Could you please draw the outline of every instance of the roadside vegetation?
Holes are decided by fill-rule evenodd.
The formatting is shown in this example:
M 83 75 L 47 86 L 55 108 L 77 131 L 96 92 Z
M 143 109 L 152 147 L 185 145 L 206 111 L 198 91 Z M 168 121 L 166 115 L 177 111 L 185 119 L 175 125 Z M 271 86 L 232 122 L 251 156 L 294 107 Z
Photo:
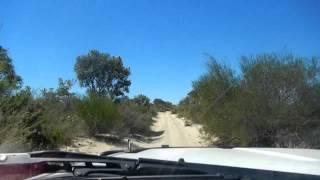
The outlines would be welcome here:
M 157 99 L 154 99 L 153 103 L 155 110 L 159 112 L 172 111 L 174 113 L 175 113 L 174 108 L 175 110 L 175 105 L 174 105 L 170 102 L 169 101 L 165 101 L 161 99 L 155 98 Z
M 44 89 L 40 91 L 34 91 L 29 87 L 23 87 L 23 81 L 21 77 L 15 73 L 14 67 L 6 49 L 0 47 L 0 152 L 18 152 L 35 150 L 54 149 L 71 143 L 73 139 L 82 136 L 87 136 L 91 137 L 100 134 L 115 134 L 120 137 L 130 136 L 132 134 L 137 134 L 146 136 L 152 133 L 150 127 L 153 122 L 152 118 L 156 115 L 156 111 L 149 98 L 143 95 L 139 95 L 131 99 L 126 96 L 129 90 L 131 83 L 129 79 L 130 73 L 130 69 L 124 66 L 122 59 L 96 50 L 92 50 L 87 54 L 77 57 L 74 69 L 77 75 L 77 79 L 81 87 L 86 89 L 86 94 L 77 94 L 70 92 L 77 80 L 66 80 L 58 79 L 58 87 L 50 89 Z
M 159 112 L 170 111 L 191 120 L 195 123 L 202 124 L 204 135 L 206 139 L 216 145 L 229 146 L 287 147 L 320 148 L 320 84 L 320 60 L 316 58 L 303 58 L 291 55 L 275 54 L 264 54 L 242 57 L 240 63 L 240 73 L 212 58 L 208 61 L 207 70 L 199 79 L 193 82 L 193 88 L 183 100 L 177 105 L 161 99 L 154 99 L 153 103 L 147 96 L 141 94 L 131 98 L 127 97 L 131 83 L 130 78 L 130 68 L 124 65 L 122 59 L 96 50 L 91 50 L 87 54 L 78 56 L 74 68 L 77 76 L 76 80 L 65 80 L 59 77 L 57 87 L 38 91 L 34 91 L 31 87 L 23 86 L 23 78 L 16 74 L 12 61 L 6 50 L 0 46 L 0 152 L 18 152 L 36 150 L 52 149 L 71 144 L 73 139 L 84 136 L 91 137 L 103 134 L 115 135 L 119 137 L 142 136 L 148 136 L 153 134 L 151 127 L 154 122 L 153 118 Z M 72 88 L 76 83 L 87 90 L 85 94 L 77 94 L 72 92 Z
M 307 59 L 292 55 L 272 54 L 261 54 L 254 56 L 247 56 L 241 58 L 240 68 L 241 72 L 237 73 L 229 67 L 212 58 L 208 61 L 206 73 L 193 82 L 193 88 L 188 94 L 179 104 L 177 109 L 180 116 L 183 116 L 203 125 L 203 130 L 208 140 L 212 140 L 212 137 L 219 137 L 211 142 L 216 145 L 231 146 L 285 147 L 320 148 L 320 100 L 320 62 L 318 58 Z

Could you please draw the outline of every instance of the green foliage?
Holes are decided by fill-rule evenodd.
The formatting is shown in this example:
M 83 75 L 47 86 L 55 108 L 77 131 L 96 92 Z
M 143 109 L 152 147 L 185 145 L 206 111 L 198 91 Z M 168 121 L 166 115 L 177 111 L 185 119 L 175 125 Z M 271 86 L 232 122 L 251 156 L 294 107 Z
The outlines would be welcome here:
M 133 102 L 142 107 L 144 107 L 148 109 L 151 107 L 150 99 L 146 96 L 141 94 L 137 96 L 136 95 L 133 99 Z
M 319 147 L 320 142 L 315 138 L 320 127 L 319 85 L 319 60 L 313 58 L 312 60 L 295 57 L 291 55 L 284 56 L 273 54 L 264 54 L 252 57 L 243 57 L 241 61 L 241 66 L 242 74 L 238 78 L 231 69 L 218 63 L 213 57 L 209 62 L 207 73 L 200 77 L 193 85 L 193 90 L 189 93 L 187 97 L 180 102 L 178 108 L 179 114 L 184 116 L 204 125 L 204 130 L 209 137 L 215 136 L 219 137 L 219 143 L 226 145 L 249 146 L 261 146 L 300 147 Z
M 1 115 L 2 113 L 1 124 L 3 125 L 0 131 L 1 136 L 3 141 L 7 140 L 7 137 L 11 137 L 13 142 L 15 141 L 15 137 L 19 137 L 22 142 L 26 144 L 26 149 L 32 148 L 36 145 L 39 147 L 43 147 L 44 144 L 47 144 L 47 140 L 43 134 L 43 130 L 41 126 L 42 121 L 41 118 L 43 109 L 38 102 L 33 101 L 33 98 L 31 94 L 30 89 L 26 89 L 19 92 L 14 96 L 6 97 L 1 99 Z
M 158 113 L 157 112 L 155 108 L 150 101 L 150 99 L 146 96 L 141 94 L 139 95 L 134 97 L 131 101 L 131 106 L 134 106 L 135 108 L 136 109 L 142 113 L 148 114 L 152 116 L 154 116 Z
M 6 143 L 8 148 L 2 149 L 2 151 L 11 152 L 17 152 L 33 150 L 39 150 L 56 148 L 61 145 L 70 143 L 73 138 L 86 133 L 86 129 L 84 127 L 81 119 L 77 117 L 74 109 L 77 98 L 73 96 L 58 96 L 58 90 L 43 90 L 41 94 L 35 98 L 32 94 L 30 88 L 26 88 L 19 91 L 14 95 L 1 98 L 0 104 L 1 108 L 1 113 L 0 123 L 3 125 L 0 129 L 0 136 L 3 137 L 0 142 L 2 148 Z M 71 128 L 74 131 L 70 131 Z
M 101 53 L 96 50 L 91 50 L 87 55 L 79 56 L 75 65 L 75 70 L 81 87 L 86 87 L 88 90 L 88 92 L 97 94 L 101 96 L 107 96 L 113 100 L 115 100 L 120 97 L 129 92 L 129 87 L 131 84 L 130 80 L 128 80 L 130 73 L 130 69 L 125 67 L 124 66 L 121 58 L 119 57 L 110 56 L 109 54 Z
M 20 87 L 22 83 L 22 80 L 20 76 L 16 75 L 16 74 L 13 67 L 11 58 L 8 55 L 6 50 L 0 46 L 0 95 L 7 95 L 11 93 L 11 91 L 16 89 Z
M 116 106 L 108 97 L 102 96 L 97 95 L 92 93 L 87 96 L 83 97 L 79 102 L 77 107 L 77 111 L 79 115 L 83 120 L 84 118 L 85 123 L 88 128 L 91 135 L 95 135 L 97 133 L 104 133 L 108 132 L 118 124 L 121 119 L 120 116 L 119 112 Z
M 147 101 L 136 101 L 139 99 L 149 99 L 138 95 L 137 99 L 124 101 L 120 103 L 116 104 L 107 97 L 93 94 L 80 98 L 69 92 L 70 88 L 62 88 L 61 82 L 67 82 L 60 80 L 57 89 L 43 89 L 39 95 L 34 96 L 29 88 L 23 89 L 19 91 L 14 95 L 1 98 L 0 105 L 1 110 L 0 115 L 0 122 L 3 125 L 0 129 L 0 145 L 0 152 L 20 152 L 34 150 L 54 149 L 66 144 L 70 144 L 71 140 L 79 136 L 91 135 L 95 135 L 99 133 L 115 133 L 122 136 L 127 136 L 131 134 L 136 134 L 147 135 L 151 133 L 150 127 L 153 122 L 152 117 L 154 114 Z
M 157 98 L 155 99 L 154 99 L 153 103 L 155 110 L 160 112 L 171 111 L 173 110 L 174 106 L 171 102 L 165 101 L 161 99 Z
M 64 91 L 63 96 L 60 91 L 61 87 L 60 84 L 55 91 L 49 90 L 43 90 L 41 96 L 37 98 L 37 102 L 38 100 L 44 108 L 44 111 L 42 117 L 42 126 L 44 130 L 44 135 L 48 138 L 48 142 L 49 148 L 61 146 L 62 145 L 71 143 L 71 140 L 78 136 L 82 135 L 86 135 L 88 130 L 85 125 L 84 120 L 79 117 L 76 111 L 76 106 L 79 100 L 78 98 L 68 91 Z M 72 131 L 69 130 L 72 129 Z
M 129 99 L 121 101 L 117 103 L 112 102 L 108 97 L 96 95 L 97 94 L 90 94 L 87 96 L 82 98 L 79 103 L 77 107 L 77 111 L 80 117 L 84 119 L 85 123 L 88 128 L 91 135 L 95 135 L 97 133 L 115 133 L 120 136 L 127 136 L 131 134 L 138 134 L 147 135 L 151 133 L 150 126 L 152 125 L 153 121 L 152 117 L 156 114 L 151 107 L 149 100 L 146 96 L 142 95 L 137 96 L 131 100 Z
M 123 105 L 119 107 L 122 113 L 123 124 L 122 122 L 121 127 L 122 131 L 119 131 L 123 134 L 146 134 L 149 129 L 149 128 L 146 124 L 149 120 L 141 113 L 135 109 L 131 107 Z
M 126 136 L 130 134 L 139 134 L 146 135 L 151 132 L 150 127 L 153 122 L 152 118 L 156 113 L 152 107 L 149 98 L 143 95 L 140 95 L 131 100 L 123 94 L 128 92 L 130 83 L 128 77 L 130 73 L 129 68 L 125 68 L 120 57 L 112 57 L 107 54 L 100 53 L 97 51 L 91 51 L 88 55 L 78 57 L 75 67 L 80 83 L 80 85 L 88 88 L 88 94 L 80 98 L 70 91 L 75 81 L 59 79 L 57 89 L 44 89 L 39 93 L 33 94 L 30 88 L 20 89 L 22 81 L 20 77 L 16 75 L 11 60 L 8 56 L 6 50 L 0 47 L 0 137 L 0 152 L 20 152 L 34 150 L 54 149 L 64 145 L 70 144 L 73 139 L 79 136 L 92 135 L 99 133 L 114 133 Z
M 306 138 L 305 133 L 313 132 L 311 128 L 307 128 L 311 123 L 320 125 L 320 116 L 313 114 L 319 110 L 318 102 L 320 97 L 314 93 L 315 89 L 315 85 L 319 84 L 319 67 L 315 59 L 309 60 L 292 56 L 279 56 L 272 54 L 265 54 L 255 57 L 243 58 L 241 65 L 244 76 L 243 81 L 243 87 L 246 91 L 243 92 L 241 97 L 243 101 L 251 99 L 247 106 L 242 107 L 244 112 L 246 112 L 245 116 L 250 117 L 245 121 L 250 122 L 249 134 L 255 134 L 251 138 L 251 143 L 261 145 L 275 146 L 277 145 L 282 146 L 306 144 L 313 145 L 312 139 Z M 255 109 L 254 113 L 249 111 L 249 109 Z
M 141 96 L 139 96 L 131 100 L 127 101 L 120 104 L 119 105 L 119 109 L 121 113 L 122 121 L 121 127 L 119 132 L 126 135 L 127 134 L 135 134 L 146 135 L 150 135 L 151 131 L 150 127 L 153 123 L 153 121 L 152 117 L 156 114 L 154 110 L 152 109 L 150 105 L 143 103 L 141 103 L 141 101 L 137 101 L 138 98 L 140 100 L 143 99 L 147 99 Z
M 59 78 L 58 81 L 58 87 L 56 91 L 56 94 L 60 96 L 69 96 L 73 94 L 71 93 L 70 92 L 70 91 L 75 82 L 71 80 L 64 80 L 61 78 Z

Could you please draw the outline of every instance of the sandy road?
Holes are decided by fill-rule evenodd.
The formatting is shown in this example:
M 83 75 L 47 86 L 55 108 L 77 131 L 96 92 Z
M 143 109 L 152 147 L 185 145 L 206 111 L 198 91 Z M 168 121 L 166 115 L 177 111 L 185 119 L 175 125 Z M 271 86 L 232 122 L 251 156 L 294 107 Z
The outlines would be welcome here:
M 185 126 L 184 120 L 181 118 L 179 118 L 175 115 L 170 112 L 159 112 L 157 117 L 155 118 L 156 122 L 152 127 L 153 132 L 154 131 L 163 131 L 163 134 L 159 137 L 155 138 L 152 142 L 146 143 L 136 143 L 140 146 L 145 147 L 158 147 L 162 145 L 177 146 L 201 146 L 205 145 L 201 142 L 200 133 L 200 125 Z
M 156 121 L 152 127 L 151 127 L 153 131 L 158 132 L 163 132 L 160 136 L 150 137 L 148 141 L 140 141 L 132 139 L 133 144 L 139 147 L 147 148 L 156 147 L 160 147 L 163 145 L 169 145 L 170 147 L 189 146 L 187 147 L 205 146 L 200 137 L 200 125 L 185 126 L 184 119 L 178 117 L 170 112 L 159 112 L 155 119 Z M 79 138 L 74 141 L 73 146 L 63 147 L 62 146 L 61 150 L 94 154 L 99 154 L 105 151 L 112 150 L 126 149 L 127 147 L 124 145 L 109 144 L 105 142 L 89 138 Z

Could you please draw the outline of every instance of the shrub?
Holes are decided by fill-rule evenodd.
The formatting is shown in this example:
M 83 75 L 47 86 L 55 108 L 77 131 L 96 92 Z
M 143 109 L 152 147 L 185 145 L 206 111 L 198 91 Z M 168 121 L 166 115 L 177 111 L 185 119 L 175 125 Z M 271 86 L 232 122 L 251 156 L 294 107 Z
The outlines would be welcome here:
M 122 120 L 122 126 L 121 128 L 123 132 L 127 132 L 127 134 L 137 134 L 148 135 L 150 132 L 150 127 L 152 123 L 152 116 L 148 115 L 150 114 L 145 114 L 140 112 L 134 108 L 127 105 L 121 105 L 120 108 Z
M 72 139 L 82 135 L 86 135 L 88 130 L 85 125 L 83 119 L 79 117 L 75 110 L 76 110 L 76 104 L 78 100 L 75 96 L 71 96 L 59 97 L 59 96 L 55 99 L 51 100 L 44 98 L 39 100 L 45 108 L 42 117 L 43 123 L 42 121 L 42 126 L 44 130 L 44 133 L 48 140 L 53 146 L 50 148 L 57 147 L 67 144 L 70 144 Z M 72 131 L 69 130 L 72 129 Z
M 121 119 L 120 114 L 115 104 L 108 98 L 104 96 L 99 96 L 95 94 L 91 94 L 89 95 L 84 97 L 78 102 L 77 109 L 78 115 L 83 119 L 85 124 L 88 128 L 89 132 L 91 135 L 95 135 L 97 133 L 105 133 L 109 132 L 118 124 Z
M 26 89 L 19 92 L 14 96 L 3 97 L 1 100 L 1 112 L 2 116 L 0 124 L 5 125 L 1 127 L 1 136 L 4 137 L 2 140 L 10 139 L 14 143 L 18 138 L 20 142 L 25 144 L 25 149 L 31 149 L 37 147 L 41 148 L 48 144 L 48 140 L 45 136 L 41 123 L 42 123 L 42 119 L 41 119 L 43 111 L 42 105 L 34 100 L 30 91 L 30 89 Z
M 174 107 L 172 103 L 167 101 L 165 101 L 161 99 L 156 98 L 155 100 L 154 98 L 153 105 L 155 110 L 159 112 L 171 111 L 173 108 Z
M 120 129 L 122 129 L 117 131 L 121 133 L 126 135 L 133 134 L 148 135 L 152 132 L 150 128 L 153 123 L 153 119 L 152 118 L 156 113 L 153 109 L 150 104 L 146 103 L 138 103 L 141 102 L 148 102 L 146 101 L 137 101 L 137 97 L 133 99 L 132 100 L 128 100 L 119 104 L 119 110 L 121 114 L 122 119 L 122 123 Z
M 53 149 L 65 144 L 70 143 L 72 139 L 86 132 L 81 119 L 75 113 L 74 109 L 76 98 L 72 96 L 68 97 L 64 97 L 54 96 L 55 92 L 46 90 L 42 91 L 41 95 L 36 98 L 35 99 L 29 88 L 20 91 L 13 96 L 6 97 L 1 99 L 1 113 L 2 115 L 0 120 L 3 125 L 0 129 L 0 134 L 3 138 L 0 144 L 7 144 L 7 151 L 9 147 L 13 148 L 19 145 L 24 147 L 23 151 L 32 150 Z M 14 152 L 16 149 L 11 149 L 10 151 Z
M 236 76 L 232 69 L 220 64 L 214 58 L 209 62 L 207 72 L 193 83 L 193 88 L 186 98 L 180 102 L 178 108 L 179 114 L 183 115 L 195 121 L 203 124 L 203 130 L 207 133 L 208 137 L 217 136 L 220 144 L 242 146 L 293 147 L 319 147 L 320 143 L 316 138 L 319 133 L 320 123 L 320 98 L 319 89 L 320 83 L 319 78 L 320 73 L 319 60 L 314 58 L 310 60 L 290 55 L 264 54 L 255 56 L 242 58 L 241 65 L 242 75 Z

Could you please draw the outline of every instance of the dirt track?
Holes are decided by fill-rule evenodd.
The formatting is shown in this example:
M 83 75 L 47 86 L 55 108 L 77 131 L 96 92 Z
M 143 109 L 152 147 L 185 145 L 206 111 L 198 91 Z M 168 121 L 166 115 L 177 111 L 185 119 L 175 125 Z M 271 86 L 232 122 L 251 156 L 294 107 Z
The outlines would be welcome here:
M 152 130 L 155 131 L 163 131 L 162 135 L 158 137 L 156 137 L 154 141 L 147 143 L 138 143 L 139 146 L 146 147 L 158 147 L 162 145 L 177 146 L 200 146 L 202 145 L 199 131 L 200 129 L 200 125 L 185 126 L 184 120 L 178 117 L 170 112 L 160 112 L 156 118 L 156 123 L 153 125 Z
M 158 132 L 159 136 L 151 137 L 146 141 L 142 140 L 132 139 L 133 144 L 139 147 L 143 147 L 147 148 L 154 147 L 159 147 L 162 145 L 169 145 L 170 147 L 179 146 L 202 146 L 205 144 L 201 142 L 200 133 L 200 126 L 198 125 L 185 126 L 184 120 L 178 117 L 170 112 L 160 112 L 155 119 L 156 121 L 152 127 L 152 131 Z M 79 138 L 74 142 L 74 146 L 70 147 L 65 147 L 61 149 L 63 150 L 81 152 L 95 154 L 99 154 L 105 151 L 119 149 L 124 149 L 128 148 L 124 145 L 114 145 L 92 139 L 84 138 Z

